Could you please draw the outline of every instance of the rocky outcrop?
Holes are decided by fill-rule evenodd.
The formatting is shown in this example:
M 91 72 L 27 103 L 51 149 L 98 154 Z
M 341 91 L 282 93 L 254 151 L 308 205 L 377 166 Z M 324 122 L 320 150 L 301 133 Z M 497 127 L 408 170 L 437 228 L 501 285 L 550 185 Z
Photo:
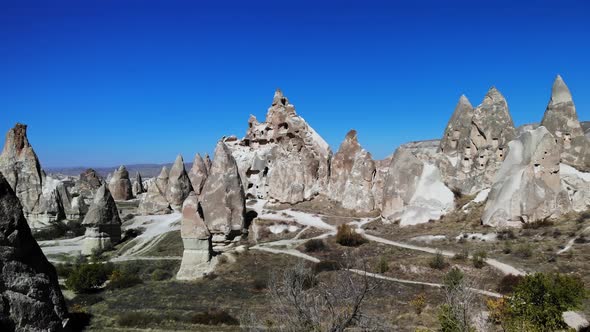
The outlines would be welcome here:
M 207 172 L 209 172 L 212 165 L 212 162 L 210 158 L 209 154 L 205 154 L 205 159 L 204 161 L 207 168 Z
M 143 180 L 140 173 L 138 172 L 136 172 L 136 176 L 134 181 L 132 185 L 132 192 L 134 196 L 136 196 L 145 192 L 145 190 L 143 184 Z
M 590 171 L 590 142 L 587 138 L 579 121 L 574 103 L 569 89 L 561 77 L 558 75 L 553 84 L 551 97 L 543 118 L 541 125 L 545 127 L 554 135 L 558 142 L 561 149 L 561 156 L 562 162 L 584 171 Z
M 492 226 L 511 226 L 533 222 L 560 215 L 569 211 L 571 207 L 566 192 L 562 190 L 560 179 L 560 149 L 554 137 L 546 128 L 542 126 L 534 130 L 526 132 L 515 140 L 509 143 L 509 152 L 501 168 L 496 175 L 495 181 L 489 194 L 482 218 L 482 224 Z
M 441 142 L 441 150 L 445 158 L 439 158 L 437 164 L 442 173 L 445 183 L 465 194 L 473 194 L 490 187 L 493 182 L 494 177 L 506 155 L 507 143 L 515 138 L 515 128 L 505 98 L 493 86 L 486 95 L 483 101 L 472 113 L 472 117 L 469 117 L 469 105 L 465 98 L 461 98 L 454 114 L 445 132 L 445 136 Z M 464 136 L 467 132 L 469 136 Z
M 55 331 L 65 331 L 68 319 L 67 307 L 60 289 L 55 268 L 48 261 L 33 237 L 31 231 L 23 214 L 23 208 L 11 187 L 4 177 L 0 173 L 0 266 L 2 273 L 0 273 L 0 304 L 0 331 L 32 331 L 36 332 Z
M 193 163 L 192 167 L 188 174 L 193 190 L 199 196 L 201 192 L 208 175 L 208 169 L 211 169 L 202 158 L 200 154 L 196 154 Z
M 237 165 L 230 150 L 223 141 L 219 141 L 216 147 L 213 163 L 200 196 L 198 196 L 193 191 L 183 204 L 183 216 L 181 230 L 181 235 L 183 239 L 184 249 L 183 258 L 177 278 L 181 280 L 190 280 L 199 278 L 211 271 L 215 264 L 214 256 L 224 253 L 232 249 L 235 245 L 247 231 L 245 223 L 245 196 Z
M 76 182 L 75 189 L 81 196 L 89 198 L 93 198 L 96 192 L 104 182 L 103 180 L 94 169 L 88 168 L 84 172 L 80 174 L 78 181 Z
M 133 198 L 132 186 L 127 169 L 122 164 L 119 169 L 114 172 L 109 182 L 108 186 L 111 193 L 114 199 L 122 201 L 129 200 Z
M 401 226 L 425 223 L 431 220 L 436 220 L 454 207 L 454 195 L 450 189 L 446 187 L 442 180 L 439 170 L 435 165 L 423 161 L 417 157 L 413 153 L 402 147 L 397 149 L 392 159 L 384 185 L 382 208 L 382 217 L 390 221 L 400 221 Z
M 373 182 L 376 172 L 376 167 L 370 153 L 363 149 L 360 145 L 357 138 L 357 131 L 351 130 L 346 136 L 339 149 L 332 159 L 331 168 L 331 172 L 328 189 L 328 197 L 333 200 L 339 202 L 343 208 L 363 212 L 369 212 L 375 210 L 375 201 L 372 190 Z
M 274 96 L 272 104 L 268 110 L 265 122 L 260 123 L 254 116 L 250 117 L 249 128 L 245 137 L 239 140 L 234 137 L 225 138 L 225 142 L 230 149 L 237 162 L 246 192 L 249 198 L 268 199 L 277 202 L 293 204 L 311 199 L 319 193 L 325 191 L 328 182 L 330 161 L 332 154 L 328 144 L 295 112 L 295 108 L 278 89 Z
M 169 203 L 166 198 L 166 190 L 168 186 L 168 179 L 169 177 L 167 168 L 163 167 L 158 177 L 148 184 L 148 189 L 146 194 L 142 197 L 138 208 L 140 213 L 144 215 L 152 215 L 167 214 L 172 211 Z
M 166 189 L 166 198 L 170 205 L 175 209 L 180 210 L 183 202 L 189 194 L 193 189 L 188 175 L 185 168 L 183 159 L 181 155 L 178 155 L 169 173 L 169 177 L 168 182 Z
M 567 191 L 570 202 L 574 211 L 579 212 L 587 211 L 590 207 L 590 172 L 582 172 L 568 165 L 562 163 L 560 166 L 560 171 L 562 188 Z
M 96 251 L 101 251 L 109 249 L 121 240 L 121 222 L 115 201 L 106 185 L 103 184 L 97 191 L 93 201 L 82 223 L 86 228 L 86 230 L 82 254 L 89 255 Z

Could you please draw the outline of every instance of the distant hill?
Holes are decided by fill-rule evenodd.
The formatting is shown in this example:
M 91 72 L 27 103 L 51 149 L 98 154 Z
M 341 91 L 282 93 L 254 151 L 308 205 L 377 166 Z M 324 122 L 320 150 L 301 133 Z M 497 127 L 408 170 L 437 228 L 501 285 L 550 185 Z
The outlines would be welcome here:
M 88 168 L 92 168 L 101 176 L 106 178 L 108 174 L 113 172 L 120 166 L 115 166 L 111 167 L 77 167 L 55 168 L 46 168 L 45 171 L 49 174 L 59 174 L 71 176 L 78 176 Z M 129 173 L 132 179 L 138 171 L 141 174 L 143 178 L 148 178 L 157 176 L 165 165 L 169 170 L 173 163 L 168 163 L 166 164 L 137 164 L 125 165 Z M 188 171 L 192 167 L 192 163 L 185 163 L 185 167 Z

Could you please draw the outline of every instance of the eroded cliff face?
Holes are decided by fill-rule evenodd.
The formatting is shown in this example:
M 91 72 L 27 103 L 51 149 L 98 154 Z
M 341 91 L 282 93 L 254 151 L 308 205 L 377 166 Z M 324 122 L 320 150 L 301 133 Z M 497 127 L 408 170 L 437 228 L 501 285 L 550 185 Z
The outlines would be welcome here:
M 225 138 L 224 141 L 230 149 L 238 165 L 240 174 L 247 196 L 251 198 L 266 199 L 282 203 L 296 203 L 310 199 L 326 189 L 329 177 L 330 161 L 332 154 L 328 144 L 306 123 L 304 119 L 296 114 L 295 108 L 281 92 L 277 90 L 267 114 L 265 122 L 259 123 L 254 116 L 250 117 L 248 130 L 246 136 L 240 140 L 234 137 Z

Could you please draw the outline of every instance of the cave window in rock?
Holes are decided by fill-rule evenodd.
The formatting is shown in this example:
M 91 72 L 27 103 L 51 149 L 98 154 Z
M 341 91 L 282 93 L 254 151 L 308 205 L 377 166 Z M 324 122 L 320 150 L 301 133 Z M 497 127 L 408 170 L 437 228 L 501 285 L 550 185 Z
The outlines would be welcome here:
M 297 137 L 292 133 L 287 133 L 287 137 L 292 138 L 290 139 Z
M 252 175 L 255 175 L 259 173 L 259 170 L 253 170 L 250 168 L 246 171 L 246 175 L 248 178 Z
M 265 139 L 262 139 L 258 140 L 258 143 L 261 145 L 266 145 L 268 142 L 269 141 Z
M 248 188 L 249 189 L 253 187 L 253 183 L 248 183 L 247 189 Z
M 287 99 L 283 97 L 282 99 L 281 97 L 281 103 L 282 105 L 286 105 Z
M 571 146 L 571 137 L 570 133 L 565 133 L 563 137 L 564 144 L 564 148 L 570 148 Z
M 269 169 L 268 167 L 265 167 L 263 171 L 263 177 L 266 177 L 268 173 Z

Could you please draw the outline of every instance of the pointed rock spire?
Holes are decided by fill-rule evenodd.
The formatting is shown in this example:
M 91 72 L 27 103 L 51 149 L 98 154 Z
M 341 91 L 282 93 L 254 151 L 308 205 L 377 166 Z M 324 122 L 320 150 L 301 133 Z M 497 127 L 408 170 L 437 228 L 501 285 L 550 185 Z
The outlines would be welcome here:
M 550 103 L 555 104 L 569 102 L 574 102 L 570 91 L 560 75 L 558 75 L 555 79 L 552 87 L 552 91 Z
M 43 253 L 34 238 L 23 214 L 21 205 L 16 195 L 2 174 L 0 174 L 0 238 L 2 238 L 2 246 L 0 258 L 0 264 L 3 268 L 0 274 L 1 294 L 3 311 L 0 325 L 3 329 L 18 331 L 64 331 L 68 320 L 67 307 L 59 286 L 56 270 Z
M 143 180 L 140 173 L 138 172 L 136 172 L 135 180 L 134 180 L 132 188 L 133 194 L 135 196 L 136 196 L 144 192 L 145 192 L 145 190 L 143 184 Z
M 473 107 L 465 95 L 461 95 L 453 113 L 453 114 L 448 123 L 440 143 L 440 150 L 445 153 L 452 154 L 463 149 L 470 144 L 469 139 L 473 114 Z
M 121 240 L 121 221 L 115 201 L 110 191 L 104 183 L 97 191 L 90 207 L 82 223 L 86 228 L 85 238 L 82 253 L 88 256 L 97 250 L 101 251 L 110 248 Z
M 167 199 L 166 198 L 166 191 L 168 186 L 169 174 L 166 166 L 163 166 L 160 173 L 155 179 L 151 179 L 151 181 L 148 185 L 147 193 L 142 198 L 139 205 L 139 210 L 142 215 L 153 215 L 167 214 L 172 211 Z
M 212 160 L 211 160 L 209 155 L 207 152 L 205 155 L 205 164 L 207 168 L 208 173 L 209 172 L 212 165 Z
M 188 175 L 185 168 L 183 159 L 181 155 L 178 155 L 170 171 L 169 176 L 168 185 L 166 191 L 166 198 L 172 207 L 179 209 L 181 208 L 183 202 L 189 194 L 193 189 Z
M 198 195 L 200 194 L 203 187 L 206 179 L 208 175 L 208 171 L 205 162 L 201 156 L 198 152 L 195 156 L 192 167 L 188 175 L 190 179 L 194 192 Z
M 123 201 L 132 199 L 133 197 L 132 185 L 129 177 L 129 173 L 124 165 L 121 165 L 113 174 L 109 182 L 108 186 L 111 193 L 114 199 L 117 200 Z

